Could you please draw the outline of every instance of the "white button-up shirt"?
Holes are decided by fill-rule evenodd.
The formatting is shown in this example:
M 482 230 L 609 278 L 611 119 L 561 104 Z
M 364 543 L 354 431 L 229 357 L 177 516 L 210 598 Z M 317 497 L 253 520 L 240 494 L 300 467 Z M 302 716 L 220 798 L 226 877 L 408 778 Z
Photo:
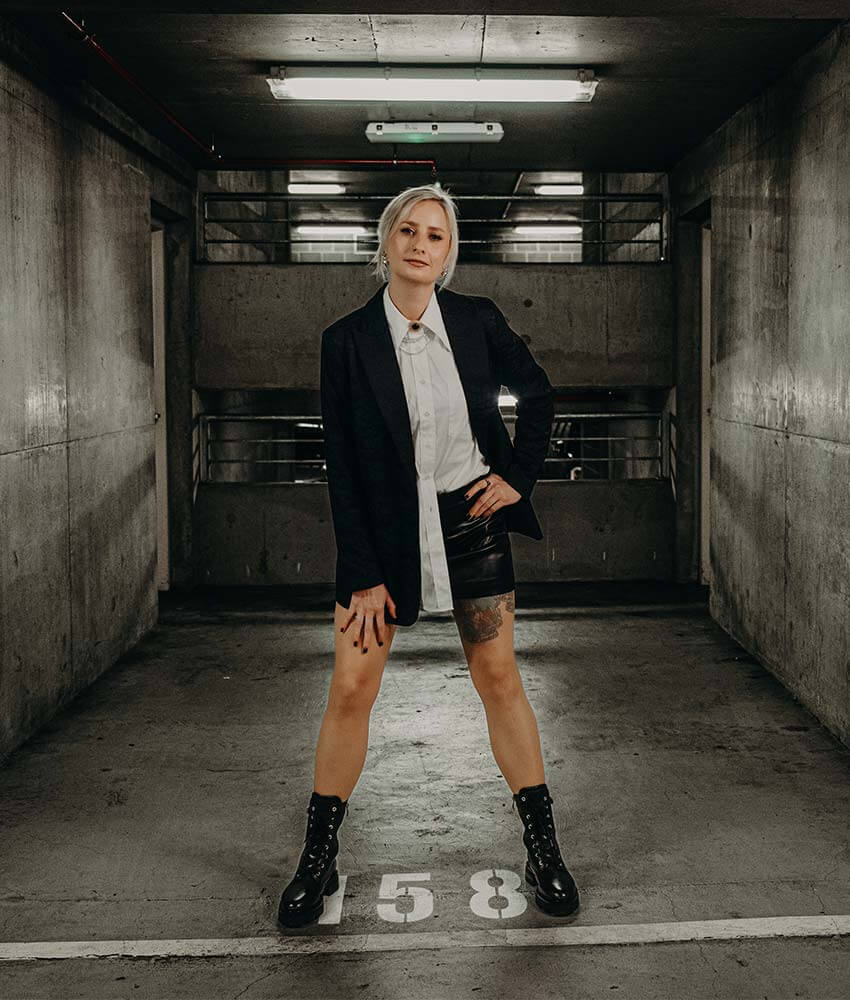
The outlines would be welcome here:
M 418 489 L 421 578 L 421 609 L 427 611 L 445 611 L 453 608 L 448 568 L 436 492 L 448 492 L 489 473 L 489 469 L 472 434 L 465 397 L 435 292 L 418 322 L 408 320 L 391 300 L 388 284 L 384 290 L 383 300 L 404 386 L 414 446 Z

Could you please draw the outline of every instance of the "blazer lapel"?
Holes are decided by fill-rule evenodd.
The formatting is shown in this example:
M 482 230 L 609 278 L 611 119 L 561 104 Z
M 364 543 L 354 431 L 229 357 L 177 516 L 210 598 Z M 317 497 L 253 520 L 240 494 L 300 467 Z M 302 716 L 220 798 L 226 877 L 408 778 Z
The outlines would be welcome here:
M 404 465 L 415 481 L 416 475 L 414 450 L 410 425 L 410 420 L 402 378 L 383 304 L 383 286 L 363 306 L 361 333 L 358 343 L 361 349 L 361 359 L 376 400 Z
M 490 385 L 489 364 L 486 340 L 483 336 L 478 311 L 469 299 L 450 290 L 439 288 L 437 292 L 438 302 L 466 400 L 471 429 L 486 459 L 487 453 L 487 421 Z

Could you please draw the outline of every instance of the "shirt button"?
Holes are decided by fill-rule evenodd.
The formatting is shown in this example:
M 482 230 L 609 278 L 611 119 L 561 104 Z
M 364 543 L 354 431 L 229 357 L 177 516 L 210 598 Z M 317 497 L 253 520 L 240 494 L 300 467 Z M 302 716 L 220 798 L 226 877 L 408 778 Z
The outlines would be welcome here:
M 425 411 L 424 414 L 426 416 L 431 416 L 430 411 Z

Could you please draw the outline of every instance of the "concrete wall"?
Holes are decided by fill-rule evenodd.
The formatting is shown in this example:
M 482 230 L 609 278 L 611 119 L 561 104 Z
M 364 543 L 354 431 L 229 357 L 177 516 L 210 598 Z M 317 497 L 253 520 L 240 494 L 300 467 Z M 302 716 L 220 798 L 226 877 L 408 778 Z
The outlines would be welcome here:
M 93 123 L 95 94 L 82 118 L 35 63 L 31 75 L 19 70 L 30 54 L 23 43 L 0 23 L 0 220 L 0 440 L 0 761 L 132 645 L 156 620 L 157 595 L 154 577 L 156 551 L 150 271 L 150 208 L 152 198 L 174 211 L 191 203 L 191 189 L 146 162 Z
M 612 265 L 504 265 L 470 264 L 458 266 L 451 287 L 463 293 L 489 296 L 499 305 L 512 327 L 524 337 L 555 385 L 672 385 L 673 324 L 671 271 L 668 263 Z M 318 381 L 320 332 L 332 321 L 362 305 L 379 286 L 364 266 L 344 264 L 302 265 L 237 265 L 215 264 L 195 267 L 197 307 L 195 384 L 200 387 L 315 387 Z
M 532 497 L 545 535 L 540 542 L 517 534 L 511 535 L 516 577 L 520 581 L 671 579 L 673 504 L 669 483 L 663 480 L 599 481 L 582 480 L 568 483 L 538 482 Z M 207 483 L 200 486 L 196 511 L 197 534 L 198 582 L 211 585 L 333 583 L 336 551 L 326 485 L 236 485 Z
M 671 177 L 671 192 L 677 213 L 711 197 L 713 362 L 711 450 L 711 610 L 716 619 L 767 666 L 839 736 L 850 743 L 850 277 L 850 29 L 845 24 L 799 60 L 780 81 L 741 110 L 679 164 Z

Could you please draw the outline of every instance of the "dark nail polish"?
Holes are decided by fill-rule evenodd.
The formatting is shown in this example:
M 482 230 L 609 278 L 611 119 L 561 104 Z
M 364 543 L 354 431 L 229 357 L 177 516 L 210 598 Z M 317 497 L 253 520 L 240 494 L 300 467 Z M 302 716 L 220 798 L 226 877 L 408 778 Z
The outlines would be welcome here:
M 358 644 L 358 641 L 355 640 L 353 644 L 355 646 L 359 645 Z
M 382 641 L 378 641 L 378 645 L 381 646 L 383 646 L 383 642 Z
M 361 651 L 364 655 L 367 651 L 367 649 L 365 646 Z

